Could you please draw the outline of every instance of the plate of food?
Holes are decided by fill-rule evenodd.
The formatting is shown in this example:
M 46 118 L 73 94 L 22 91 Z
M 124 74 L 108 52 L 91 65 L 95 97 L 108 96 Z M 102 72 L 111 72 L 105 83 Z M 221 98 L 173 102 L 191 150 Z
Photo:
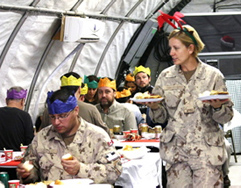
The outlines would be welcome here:
M 138 147 L 136 148 L 129 145 L 124 146 L 122 149 L 120 149 L 118 150 L 119 154 L 123 156 L 125 158 L 133 160 L 134 159 L 139 159 L 145 156 L 150 150 L 151 149 L 149 149 L 144 146 Z
M 85 186 L 83 185 L 91 185 L 89 184 L 94 183 L 94 181 L 90 179 L 86 178 L 82 178 L 78 179 L 72 179 L 60 180 L 56 180 L 51 183 L 50 186 L 54 188 L 69 188 L 69 187 L 73 188 L 77 187 L 76 188 L 81 186 L 81 185 Z
M 202 100 L 202 101 L 206 100 L 221 99 L 219 100 L 225 99 L 229 99 L 231 97 L 227 91 L 217 91 L 214 90 L 210 91 L 206 91 L 199 95 L 198 99 Z
M 13 152 L 13 160 L 15 161 L 19 161 L 23 159 L 23 153 L 21 152 Z
M 144 93 L 139 92 L 135 94 L 133 98 L 129 99 L 135 102 L 155 102 L 162 101 L 164 98 L 163 97 L 159 95 L 149 94 L 149 92 L 146 92 Z

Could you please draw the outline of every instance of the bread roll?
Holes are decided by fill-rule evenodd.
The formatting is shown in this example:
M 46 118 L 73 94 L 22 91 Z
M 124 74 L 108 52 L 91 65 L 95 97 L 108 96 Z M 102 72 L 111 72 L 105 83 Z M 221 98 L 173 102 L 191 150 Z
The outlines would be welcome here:
M 29 172 L 34 166 L 33 165 L 28 162 L 30 161 L 26 161 L 23 163 L 23 168 L 24 166 L 25 170 Z
M 62 159 L 67 160 L 73 160 L 73 156 L 69 153 L 64 155 L 63 154 Z

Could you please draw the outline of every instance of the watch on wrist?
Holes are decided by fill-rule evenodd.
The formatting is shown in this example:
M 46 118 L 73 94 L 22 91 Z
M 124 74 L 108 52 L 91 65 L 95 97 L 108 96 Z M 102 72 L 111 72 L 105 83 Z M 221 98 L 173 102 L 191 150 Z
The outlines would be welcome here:
M 216 111 L 220 111 L 222 107 L 222 106 L 217 108 L 213 108 L 215 112 Z

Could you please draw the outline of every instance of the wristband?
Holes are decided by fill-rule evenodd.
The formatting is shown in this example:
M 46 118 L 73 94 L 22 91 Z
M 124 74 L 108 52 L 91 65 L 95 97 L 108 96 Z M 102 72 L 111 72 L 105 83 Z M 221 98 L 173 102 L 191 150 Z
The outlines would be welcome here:
M 215 112 L 218 111 L 220 111 L 222 108 L 222 106 L 218 108 L 213 108 Z

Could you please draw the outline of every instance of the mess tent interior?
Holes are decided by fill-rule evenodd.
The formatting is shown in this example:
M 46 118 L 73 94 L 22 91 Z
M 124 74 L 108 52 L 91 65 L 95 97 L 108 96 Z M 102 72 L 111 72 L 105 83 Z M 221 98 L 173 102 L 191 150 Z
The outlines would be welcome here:
M 28 90 L 28 95 L 26 101 L 25 111 L 29 112 L 33 121 L 44 111 L 47 91 L 60 89 L 60 76 L 70 71 L 78 72 L 81 76 L 94 74 L 100 77 L 106 76 L 117 80 L 117 84 L 121 85 L 125 75 L 133 70 L 135 66 L 143 65 L 151 68 L 152 85 L 154 85 L 157 77 L 164 68 L 172 65 L 172 60 L 170 56 L 167 38 L 168 34 L 172 28 L 166 24 L 162 29 L 158 29 L 157 18 L 160 14 L 159 10 L 172 16 L 177 10 L 186 16 L 182 19 L 188 24 L 194 26 L 199 33 L 206 46 L 200 57 L 203 61 L 219 68 L 227 79 L 227 86 L 234 102 L 234 106 L 241 114 L 241 100 L 237 97 L 241 92 L 241 16 L 241 0 L 131 0 L 47 0 L 0 0 L 0 78 L 1 82 L 0 99 L 0 105 L 4 107 L 7 88 L 14 86 L 20 86 Z M 236 150 L 241 151 L 241 146 L 236 145 Z M 229 48 L 223 50 L 223 45 Z

